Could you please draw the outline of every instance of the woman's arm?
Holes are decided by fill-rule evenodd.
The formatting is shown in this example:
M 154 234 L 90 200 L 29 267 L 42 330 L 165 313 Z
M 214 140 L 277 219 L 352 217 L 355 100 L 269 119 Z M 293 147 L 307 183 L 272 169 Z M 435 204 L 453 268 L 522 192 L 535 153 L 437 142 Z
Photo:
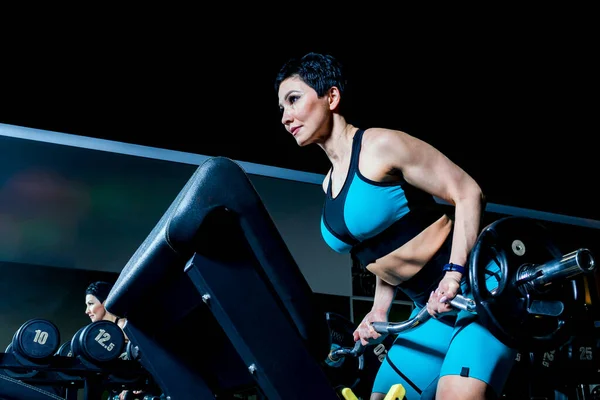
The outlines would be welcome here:
M 461 168 L 433 146 L 417 138 L 400 131 L 381 129 L 375 129 L 367 138 L 369 153 L 376 154 L 390 174 L 401 172 L 405 180 L 412 185 L 446 201 L 455 207 L 455 215 L 452 247 L 449 262 L 463 266 L 467 263 L 469 253 L 474 245 L 479 232 L 485 201 L 481 188 L 475 180 Z M 429 305 L 430 313 L 445 312 L 452 310 L 447 302 L 457 295 L 462 274 L 455 271 L 446 273 L 435 294 L 437 301 Z
M 396 287 L 389 284 L 376 276 L 376 284 L 373 305 L 371 311 L 367 313 L 361 322 L 353 333 L 354 341 L 358 341 L 360 339 L 362 344 L 366 346 L 368 344 L 381 337 L 382 335 L 374 330 L 371 324 L 373 322 L 387 322 L 390 308 L 396 293 Z

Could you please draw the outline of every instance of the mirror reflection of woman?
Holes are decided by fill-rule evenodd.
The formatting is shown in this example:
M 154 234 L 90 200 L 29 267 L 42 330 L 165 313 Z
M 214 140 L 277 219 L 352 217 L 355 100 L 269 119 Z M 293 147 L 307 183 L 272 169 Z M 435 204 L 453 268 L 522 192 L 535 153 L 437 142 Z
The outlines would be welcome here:
M 102 281 L 98 281 L 90 284 L 85 291 L 86 294 L 85 299 L 86 307 L 85 312 L 93 322 L 101 320 L 106 320 L 117 323 L 122 330 L 126 323 L 126 319 L 117 317 L 117 316 L 107 311 L 104 304 L 112 288 L 112 284 Z M 126 343 L 129 340 L 125 334 L 125 336 Z

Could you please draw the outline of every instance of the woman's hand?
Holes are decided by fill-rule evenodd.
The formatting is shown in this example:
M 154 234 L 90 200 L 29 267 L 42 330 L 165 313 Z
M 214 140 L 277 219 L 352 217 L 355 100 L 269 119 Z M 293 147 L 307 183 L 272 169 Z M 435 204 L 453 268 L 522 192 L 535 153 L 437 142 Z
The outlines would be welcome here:
M 387 322 L 387 312 L 382 310 L 373 310 L 367 313 L 361 322 L 353 333 L 353 337 L 355 342 L 361 339 L 361 345 L 366 346 L 369 344 L 376 344 L 382 341 L 387 335 L 383 335 L 375 331 L 372 325 L 372 322 Z
M 453 272 L 447 272 L 443 279 L 440 282 L 437 289 L 431 293 L 427 306 L 427 310 L 432 317 L 436 318 L 442 314 L 449 313 L 456 313 L 458 310 L 451 306 L 450 302 L 458 293 L 460 289 L 460 275 L 455 276 Z

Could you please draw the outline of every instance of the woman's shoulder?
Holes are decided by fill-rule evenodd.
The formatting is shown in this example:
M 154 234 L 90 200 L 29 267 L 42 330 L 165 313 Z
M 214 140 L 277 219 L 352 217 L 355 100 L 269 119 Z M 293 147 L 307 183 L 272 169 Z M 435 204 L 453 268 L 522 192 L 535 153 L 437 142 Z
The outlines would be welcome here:
M 373 140 L 382 138 L 399 137 L 412 137 L 406 132 L 401 130 L 381 127 L 373 127 L 364 129 L 363 138 L 369 140 Z
M 383 148 L 384 149 L 392 147 L 403 146 L 406 142 L 412 138 L 412 136 L 405 132 L 400 130 L 387 128 L 373 127 L 364 130 L 362 142 L 364 147 L 371 147 L 377 149 Z
M 126 325 L 128 319 L 124 318 L 117 317 L 115 321 L 116 324 L 122 328 Z

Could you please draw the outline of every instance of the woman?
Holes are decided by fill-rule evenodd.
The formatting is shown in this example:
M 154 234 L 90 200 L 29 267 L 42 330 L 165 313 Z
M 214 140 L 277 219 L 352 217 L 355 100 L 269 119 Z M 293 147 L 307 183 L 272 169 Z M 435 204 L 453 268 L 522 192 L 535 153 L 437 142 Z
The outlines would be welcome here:
M 96 282 L 92 283 L 87 287 L 85 292 L 86 296 L 85 299 L 86 307 L 85 312 L 90 318 L 92 322 L 103 320 L 113 321 L 123 329 L 127 319 L 117 317 L 106 310 L 104 306 L 105 301 L 112 288 L 112 284 L 101 281 Z M 125 335 L 126 343 L 128 339 Z
M 404 291 L 415 303 L 415 314 L 424 306 L 434 318 L 412 331 L 398 335 L 375 379 L 370 400 L 382 400 L 393 384 L 402 383 L 407 391 L 406 398 L 483 399 L 499 397 L 515 358 L 516 351 L 502 344 L 469 313 L 455 311 L 448 302 L 461 290 L 468 293 L 464 267 L 479 232 L 485 202 L 481 189 L 475 180 L 433 146 L 402 131 L 382 128 L 361 129 L 347 122 L 342 111 L 346 83 L 341 64 L 332 56 L 310 52 L 299 59 L 291 59 L 282 66 L 275 81 L 283 125 L 300 147 L 315 144 L 322 148 L 332 165 L 323 182 L 325 201 L 321 222 L 321 232 L 326 243 L 336 251 L 349 253 L 364 268 L 377 276 L 373 307 L 357 327 L 353 337 L 365 345 L 382 339 L 370 323 L 386 320 L 397 289 Z M 435 202 L 434 195 L 454 206 L 452 215 L 447 213 Z
M 104 303 L 108 296 L 113 285 L 107 282 L 98 281 L 90 284 L 86 289 L 85 294 L 86 294 L 85 299 L 86 307 L 85 312 L 90 318 L 92 322 L 103 320 L 111 321 L 115 323 L 123 330 L 126 323 L 126 319 L 118 317 L 106 310 Z M 127 390 L 123 390 L 118 395 L 119 400 L 123 400 L 129 395 Z M 119 358 L 124 359 L 128 359 L 127 351 L 124 351 Z M 141 391 L 134 390 L 132 394 L 139 394 L 143 392 Z M 129 340 L 124 331 L 125 342 L 126 344 Z M 113 391 L 113 395 L 118 394 Z

